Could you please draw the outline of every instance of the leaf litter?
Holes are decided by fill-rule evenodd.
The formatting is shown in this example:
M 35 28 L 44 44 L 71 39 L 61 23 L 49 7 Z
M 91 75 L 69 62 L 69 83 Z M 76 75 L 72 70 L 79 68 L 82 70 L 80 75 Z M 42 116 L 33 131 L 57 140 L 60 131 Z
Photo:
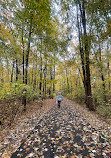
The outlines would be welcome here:
M 4 147 L 3 149 L 2 143 L 1 147 L 4 152 L 1 157 L 8 157 L 8 156 L 13 158 L 18 157 L 18 158 L 25 157 L 37 157 L 46 158 L 44 157 L 50 158 L 65 157 L 80 158 L 84 157 L 87 158 L 98 157 L 109 158 L 111 155 L 111 146 L 110 142 L 106 139 L 102 137 L 101 133 L 103 133 L 106 137 L 110 137 L 110 126 L 99 120 L 94 114 L 83 108 L 79 105 L 73 102 L 66 99 L 63 101 L 60 109 L 58 109 L 54 103 L 54 99 L 51 103 L 53 106 L 48 107 L 47 113 L 43 111 L 40 113 L 44 112 L 42 116 L 37 119 L 37 115 L 33 115 L 28 121 L 31 123 L 25 128 L 20 130 L 21 129 L 15 130 L 19 132 L 17 134 L 12 134 L 11 140 L 13 138 L 16 143 L 10 143 L 6 142 L 6 145 L 4 141 Z M 22 127 L 23 128 L 24 124 L 23 122 Z M 20 134 L 21 131 L 21 136 Z
M 11 128 L 8 127 L 4 129 L 2 127 L 0 130 L 1 130 L 0 135 L 0 157 L 6 158 L 10 157 L 15 150 L 19 147 L 22 142 L 26 140 L 26 137 L 31 131 L 47 111 L 49 111 L 50 107 L 51 109 L 54 102 L 55 101 L 51 99 L 47 99 L 46 101 L 45 99 L 43 106 L 40 108 L 39 104 L 35 102 L 32 104 L 26 112 L 25 114 L 21 115 L 21 117 L 17 118 L 16 122 L 12 124 Z

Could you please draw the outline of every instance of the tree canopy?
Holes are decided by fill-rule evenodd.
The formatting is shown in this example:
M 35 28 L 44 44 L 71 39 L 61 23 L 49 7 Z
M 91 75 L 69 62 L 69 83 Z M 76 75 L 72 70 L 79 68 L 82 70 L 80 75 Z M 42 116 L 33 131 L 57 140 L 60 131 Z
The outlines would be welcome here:
M 106 103 L 110 104 L 111 80 L 111 57 L 110 50 L 111 40 L 110 0 L 103 1 L 97 0 L 67 0 L 58 1 L 52 0 L 43 0 L 39 1 L 31 0 L 0 0 L 0 7 L 1 11 L 0 16 L 1 20 L 0 29 L 0 82 L 1 86 L 0 87 L 1 99 L 9 98 L 14 96 L 22 98 L 22 93 L 25 89 L 27 92 L 27 99 L 32 98 L 44 98 L 48 97 L 53 98 L 58 91 L 62 91 L 63 94 L 68 97 L 77 100 L 75 101 L 86 103 L 87 108 L 94 111 L 98 105 L 106 105 Z M 18 88 L 18 93 L 14 94 L 14 89 Z

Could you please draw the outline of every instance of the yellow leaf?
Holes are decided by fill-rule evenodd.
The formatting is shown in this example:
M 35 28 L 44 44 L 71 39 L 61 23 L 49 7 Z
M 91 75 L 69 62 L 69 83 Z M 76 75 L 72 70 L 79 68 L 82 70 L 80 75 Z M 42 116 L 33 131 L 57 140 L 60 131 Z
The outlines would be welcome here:
M 62 139 L 62 136 L 59 136 L 59 139 Z

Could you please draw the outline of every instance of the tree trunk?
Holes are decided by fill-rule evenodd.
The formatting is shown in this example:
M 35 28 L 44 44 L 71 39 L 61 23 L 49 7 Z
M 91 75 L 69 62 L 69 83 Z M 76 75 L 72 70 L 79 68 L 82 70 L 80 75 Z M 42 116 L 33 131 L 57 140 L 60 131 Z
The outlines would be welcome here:
M 55 70 L 56 60 L 55 62 L 56 55 L 54 51 L 54 61 L 53 72 L 54 70 L 53 75 L 53 81 L 56 81 L 55 80 Z M 53 82 L 53 95 L 55 92 L 55 83 Z
M 101 54 L 101 47 L 99 42 L 99 58 L 101 66 L 100 68 L 101 70 L 101 79 L 103 83 L 102 85 L 103 87 L 103 92 L 104 94 L 103 93 L 104 97 L 105 102 L 106 101 L 105 88 L 105 79 L 103 73 L 103 68 Z
M 86 105 L 89 109 L 90 110 L 94 110 L 94 107 L 92 97 L 91 87 L 90 74 L 90 69 L 89 64 L 90 66 L 89 58 L 89 54 L 88 43 L 87 39 L 86 24 L 86 19 L 85 8 L 85 4 L 84 0 L 82 2 L 82 7 L 80 2 L 79 0 L 79 4 L 81 15 L 83 28 L 84 40 L 84 47 L 85 61 L 86 62 L 85 65 L 86 74 L 85 79 L 86 93 L 85 91 L 86 95 Z
M 107 42 L 107 49 L 108 53 L 107 51 L 107 56 L 108 60 L 107 58 L 108 61 L 107 62 L 108 74 L 108 78 L 110 79 L 110 61 L 109 63 L 110 55 L 109 44 Z M 111 84 L 109 79 L 108 88 L 110 92 L 111 86 Z
M 48 97 L 53 98 L 52 89 L 52 79 L 53 81 L 52 72 L 52 66 L 50 66 L 50 78 L 51 84 L 49 90 L 50 88 L 50 96 Z
M 23 31 L 23 26 L 22 28 L 22 42 L 23 54 L 22 58 L 23 62 L 23 84 L 25 82 L 24 78 L 25 72 L 25 65 L 24 61 L 25 63 L 24 54 L 24 44 Z
M 46 81 L 47 69 L 47 65 L 45 66 L 44 79 L 44 84 L 45 96 L 46 97 L 47 86 L 46 83 L 47 85 Z
M 41 98 L 42 85 L 42 37 L 41 40 L 41 45 L 40 58 L 40 83 L 39 84 L 40 96 Z
M 34 61 L 33 61 L 32 74 L 32 79 L 31 83 L 33 86 L 34 78 Z
M 4 78 L 3 69 L 3 64 L 2 66 L 2 73 L 1 82 L 3 83 L 4 82 Z
M 46 96 L 47 89 L 46 80 L 46 75 L 45 77 L 45 98 Z
M 83 75 L 83 79 L 82 79 L 84 87 L 85 93 L 85 104 L 87 99 L 87 95 L 86 82 L 86 77 L 85 64 L 84 50 L 83 50 L 81 36 L 82 36 L 82 32 L 81 29 L 82 31 L 81 27 L 82 29 L 81 23 L 81 18 L 79 23 L 79 20 L 78 13 L 79 15 L 78 10 L 78 4 L 76 5 L 77 9 L 77 25 L 78 29 L 79 43 L 80 55 L 81 59 L 82 71 Z M 82 14 L 81 5 L 80 7 L 81 12 Z
M 83 15 L 82 20 L 84 33 L 85 39 L 85 52 L 86 66 L 86 80 L 87 94 L 87 100 L 86 104 L 87 106 L 90 110 L 94 110 L 93 102 L 92 97 L 91 87 L 90 74 L 90 69 L 89 64 L 90 66 L 89 57 L 88 43 L 87 39 L 86 26 L 86 20 L 85 11 L 84 0 L 83 1 Z
M 25 78 L 25 84 L 27 84 L 27 80 L 28 70 L 29 56 L 30 48 L 31 37 L 32 31 L 32 22 L 33 18 L 31 14 L 30 28 L 29 33 L 28 47 L 27 53 L 26 56 L 26 65 Z
M 67 69 L 66 67 L 66 76 L 67 82 L 68 94 L 69 92 L 69 82 Z
M 45 96 L 45 73 L 43 73 L 44 77 L 43 78 L 43 99 Z M 43 69 L 43 71 L 44 71 L 44 70 Z
M 70 81 L 71 85 L 70 92 L 72 96 L 72 82 L 71 77 L 72 75 L 70 70 Z
M 27 90 L 25 89 L 24 88 L 23 92 L 22 96 L 23 94 L 22 103 L 24 106 L 23 111 L 26 111 L 26 102 L 27 104 L 26 96 Z
M 44 74 L 43 87 L 43 93 L 45 99 L 46 97 L 46 66 L 45 66 L 44 70 Z
M 16 56 L 16 81 L 18 81 L 18 63 L 17 56 L 17 52 L 15 52 Z
M 13 74 L 15 62 L 13 61 L 12 69 L 11 76 L 11 82 L 13 82 Z
M 108 70 L 108 78 L 110 78 L 110 67 L 109 60 L 107 64 Z M 110 82 L 110 80 L 108 86 L 110 92 L 110 86 L 111 88 Z
M 55 83 L 53 83 L 53 93 L 55 93 Z M 55 63 L 54 66 L 54 75 L 53 80 L 55 80 Z
M 8 57 L 6 55 L 7 65 L 7 82 L 9 82 L 9 64 Z
M 44 91 L 45 97 L 46 99 L 46 95 L 47 91 L 46 93 L 47 89 L 47 85 L 46 81 L 47 73 L 47 51 L 45 47 L 45 62 L 44 75 Z
M 36 80 L 37 76 L 37 51 L 36 53 L 36 62 L 35 66 L 36 68 L 34 78 L 33 90 L 34 89 L 36 88 L 36 84 L 37 80 L 36 82 L 37 78 Z

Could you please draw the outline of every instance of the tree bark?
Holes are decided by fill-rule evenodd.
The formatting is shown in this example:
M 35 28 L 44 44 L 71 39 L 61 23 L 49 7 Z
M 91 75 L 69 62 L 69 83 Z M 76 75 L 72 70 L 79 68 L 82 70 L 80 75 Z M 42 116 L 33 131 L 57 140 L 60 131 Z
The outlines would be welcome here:
M 32 74 L 32 79 L 31 83 L 33 86 L 34 78 L 34 61 L 33 61 Z
M 24 79 L 25 77 L 24 78 L 25 72 L 25 64 L 24 51 L 24 44 L 23 31 L 23 26 L 22 29 L 22 42 L 23 54 L 22 58 L 23 62 L 23 85 L 25 81 Z
M 53 93 L 55 93 L 55 83 L 53 83 Z M 54 66 L 54 73 L 53 80 L 55 80 L 55 63 Z
M 16 81 L 18 81 L 18 63 L 17 56 L 17 52 L 15 52 L 16 56 Z
M 40 96 L 41 98 L 42 85 L 42 37 L 41 40 L 41 45 L 40 58 L 40 83 L 39 84 Z
M 13 73 L 15 62 L 14 60 L 13 62 L 11 75 L 11 82 L 13 82 Z
M 71 85 L 70 92 L 72 96 L 72 82 L 71 77 L 72 75 L 70 70 L 70 81 Z
M 46 64 L 44 70 L 44 74 L 43 87 L 43 94 L 46 99 L 46 68 L 47 70 L 46 66 Z
M 45 47 L 45 62 L 44 75 L 44 93 L 46 98 L 46 95 L 47 91 L 46 93 L 47 87 L 46 79 L 47 75 L 47 49 Z
M 66 76 L 67 82 L 68 94 L 70 92 L 69 89 L 69 82 L 67 69 L 66 67 Z
M 81 29 L 82 31 L 81 20 L 81 18 L 79 23 L 79 20 L 78 13 L 79 15 L 78 10 L 78 4 L 76 5 L 77 9 L 77 25 L 78 29 L 79 43 L 80 55 L 81 59 L 82 71 L 83 75 L 83 79 L 82 79 L 84 87 L 85 93 L 85 104 L 87 99 L 87 95 L 86 82 L 86 77 L 85 64 L 85 60 L 84 51 L 82 45 L 82 40 L 81 39 L 82 33 Z M 82 14 L 81 5 L 80 7 L 81 12 Z
M 36 80 L 37 77 L 37 71 L 38 73 L 37 68 L 37 51 L 36 54 L 36 61 L 35 65 L 36 69 L 35 71 L 34 80 L 33 89 L 37 88 L 36 87 L 37 78 Z
M 108 78 L 110 78 L 110 67 L 109 60 L 107 64 L 108 70 Z M 110 80 L 108 85 L 109 91 L 111 87 Z
M 84 47 L 85 61 L 85 72 L 86 70 L 85 82 L 86 90 L 85 88 L 86 98 L 86 105 L 89 109 L 90 110 L 94 110 L 94 108 L 91 89 L 90 72 L 90 68 L 89 55 L 88 43 L 87 39 L 86 24 L 86 20 L 85 5 L 85 1 L 83 0 L 81 5 L 80 1 L 79 0 L 79 4 L 81 15 L 83 29 L 84 39 Z
M 100 68 L 101 70 L 101 79 L 103 83 L 102 85 L 103 87 L 103 92 L 104 94 L 103 93 L 104 97 L 105 102 L 106 101 L 105 88 L 105 79 L 103 73 L 103 68 L 101 54 L 101 47 L 99 42 L 99 58 L 101 66 Z
M 56 55 L 54 51 L 54 71 L 53 76 L 53 80 L 55 80 L 55 66 L 56 64 L 55 59 Z M 55 83 L 53 83 L 53 93 L 55 93 Z
M 53 81 L 52 72 L 52 66 L 50 66 L 50 78 L 51 84 L 49 90 L 50 88 L 50 96 L 48 97 L 53 98 L 52 89 L 52 79 Z
M 30 48 L 31 37 L 32 31 L 32 22 L 33 18 L 31 14 L 30 28 L 29 33 L 28 47 L 27 53 L 26 56 L 26 65 L 25 78 L 25 84 L 27 84 L 27 81 L 28 69 L 29 58 Z
M 6 55 L 7 65 L 7 77 L 8 75 L 7 80 L 8 82 L 9 80 L 9 64 L 8 57 Z

